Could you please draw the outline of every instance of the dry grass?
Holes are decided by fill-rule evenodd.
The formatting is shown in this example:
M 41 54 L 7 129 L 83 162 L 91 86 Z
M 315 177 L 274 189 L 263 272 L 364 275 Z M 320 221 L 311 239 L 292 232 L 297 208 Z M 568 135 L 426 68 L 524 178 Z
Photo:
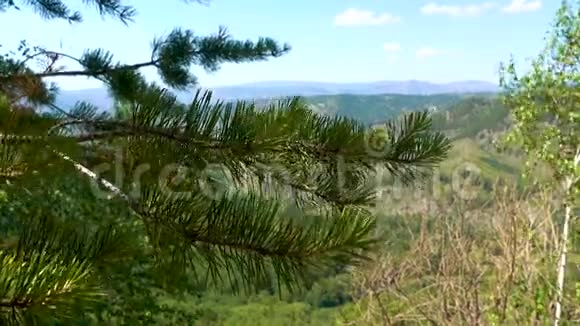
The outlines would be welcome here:
M 345 324 L 362 325 L 544 325 L 551 322 L 554 296 L 555 274 L 559 252 L 558 203 L 551 192 L 537 192 L 520 195 L 512 188 L 503 188 L 494 192 L 492 204 L 484 208 L 468 211 L 457 201 L 454 207 L 455 213 L 430 217 L 425 211 L 421 230 L 412 241 L 411 249 L 403 255 L 381 254 L 375 263 L 355 271 L 354 291 L 357 298 L 356 311 L 350 313 Z M 568 280 L 568 291 L 564 306 L 564 319 L 573 324 L 580 321 L 580 303 L 573 296 L 574 280 Z M 428 219 L 436 219 L 434 228 L 426 229 Z

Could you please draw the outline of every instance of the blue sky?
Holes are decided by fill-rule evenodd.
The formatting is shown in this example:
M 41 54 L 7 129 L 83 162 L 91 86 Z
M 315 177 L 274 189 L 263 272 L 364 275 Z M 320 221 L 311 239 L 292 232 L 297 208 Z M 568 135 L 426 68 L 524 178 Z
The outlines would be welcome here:
M 65 22 L 44 21 L 27 8 L 20 11 L 11 10 L 0 14 L 0 28 L 3 32 L 1 44 L 6 48 L 15 48 L 21 39 L 56 50 L 79 56 L 85 48 L 101 47 L 113 52 L 118 60 L 131 63 L 148 59 L 152 37 L 166 34 L 176 27 L 191 29 L 198 34 L 215 33 L 220 25 L 226 26 L 234 37 L 244 39 L 268 36 L 290 44 L 293 50 L 285 56 L 265 62 L 223 66 L 219 72 L 207 74 L 198 68 L 193 68 L 202 86 L 230 85 L 257 81 L 286 80 L 345 82 L 412 79 L 442 82 L 461 80 L 484 80 L 496 82 L 498 65 L 512 54 L 520 60 L 534 56 L 542 49 L 544 37 L 560 4 L 559 0 L 347 0 L 213 0 L 208 5 L 188 4 L 178 0 L 152 1 L 134 1 L 138 11 L 136 21 L 127 27 L 112 18 L 102 19 L 88 9 L 84 10 L 85 22 L 72 26 Z M 99 83 L 83 78 L 58 80 L 62 89 L 77 89 L 99 87 Z M 67 1 L 74 4 L 81 1 Z

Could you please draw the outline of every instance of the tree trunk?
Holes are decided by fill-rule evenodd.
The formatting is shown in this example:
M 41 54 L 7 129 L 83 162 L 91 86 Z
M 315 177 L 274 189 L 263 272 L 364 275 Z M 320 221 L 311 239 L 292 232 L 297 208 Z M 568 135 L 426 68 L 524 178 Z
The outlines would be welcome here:
M 564 286 L 566 265 L 567 255 L 567 250 L 569 231 L 569 226 L 571 218 L 572 212 L 571 205 L 573 204 L 566 197 L 564 223 L 562 233 L 561 253 L 558 266 L 557 275 L 557 298 L 555 306 L 555 311 L 554 326 L 558 326 L 561 318 L 562 310 L 562 305 Z M 567 196 L 570 192 L 572 184 L 572 178 L 568 178 L 566 181 L 566 194 Z

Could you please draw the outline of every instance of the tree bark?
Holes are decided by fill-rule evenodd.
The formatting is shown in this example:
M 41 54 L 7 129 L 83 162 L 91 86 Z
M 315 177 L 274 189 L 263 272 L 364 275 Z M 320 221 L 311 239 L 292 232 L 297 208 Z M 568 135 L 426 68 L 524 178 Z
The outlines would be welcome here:
M 562 315 L 562 303 L 563 297 L 565 276 L 569 230 L 572 217 L 572 208 L 575 203 L 574 198 L 570 198 L 573 193 L 573 187 L 577 181 L 577 175 L 569 175 L 565 181 L 565 193 L 566 197 L 565 206 L 565 214 L 562 235 L 561 253 L 557 273 L 557 298 L 555 306 L 555 311 L 554 326 L 558 326 Z M 580 146 L 576 151 L 573 162 L 573 165 L 576 169 L 580 164 Z
M 566 203 L 565 208 L 565 217 L 564 224 L 562 232 L 562 245 L 560 258 L 558 266 L 557 277 L 557 300 L 555 306 L 555 313 L 554 326 L 558 326 L 561 318 L 562 308 L 562 303 L 564 287 L 566 265 L 567 255 L 567 247 L 568 239 L 569 227 L 571 216 L 571 207 L 570 203 Z

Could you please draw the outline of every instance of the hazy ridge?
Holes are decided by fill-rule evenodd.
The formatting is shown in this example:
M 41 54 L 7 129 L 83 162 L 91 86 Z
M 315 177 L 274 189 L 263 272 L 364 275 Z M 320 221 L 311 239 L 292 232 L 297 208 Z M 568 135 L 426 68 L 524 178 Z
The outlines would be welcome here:
M 230 86 L 213 87 L 207 88 L 212 90 L 215 98 L 225 100 L 241 99 L 245 100 L 252 99 L 259 100 L 282 97 L 293 96 L 355 95 L 380 95 L 384 94 L 407 95 L 426 95 L 472 93 L 492 93 L 497 91 L 498 86 L 492 83 L 481 81 L 460 81 L 441 84 L 423 81 L 410 80 L 406 81 L 384 81 L 361 83 L 336 83 L 314 82 L 286 81 L 259 82 L 255 83 Z M 63 107 L 71 106 L 80 101 L 87 101 L 101 108 L 111 107 L 111 99 L 105 88 L 96 88 L 94 89 L 72 90 L 61 90 L 56 103 Z M 195 90 L 178 92 L 177 96 L 181 101 L 188 102 L 192 97 Z

